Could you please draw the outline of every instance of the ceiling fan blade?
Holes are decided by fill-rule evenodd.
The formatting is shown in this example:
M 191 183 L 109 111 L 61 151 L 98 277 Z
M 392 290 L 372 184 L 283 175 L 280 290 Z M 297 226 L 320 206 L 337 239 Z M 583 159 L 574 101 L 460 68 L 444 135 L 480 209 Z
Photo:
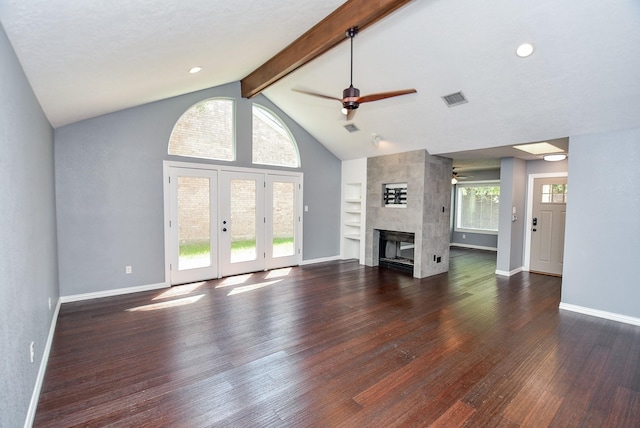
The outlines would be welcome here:
M 342 99 L 331 96 L 326 95 L 313 92 L 305 90 L 293 88 L 292 90 L 296 92 L 321 98 L 335 100 L 341 102 L 342 102 Z
M 352 120 L 354 118 L 357 111 L 356 109 L 349 109 L 348 111 L 347 109 L 346 120 L 348 121 Z
M 386 92 L 367 95 L 360 97 L 358 101 L 360 103 L 370 102 L 384 99 L 399 96 L 413 93 L 417 93 L 417 89 L 408 89 L 406 90 L 402 90 Z

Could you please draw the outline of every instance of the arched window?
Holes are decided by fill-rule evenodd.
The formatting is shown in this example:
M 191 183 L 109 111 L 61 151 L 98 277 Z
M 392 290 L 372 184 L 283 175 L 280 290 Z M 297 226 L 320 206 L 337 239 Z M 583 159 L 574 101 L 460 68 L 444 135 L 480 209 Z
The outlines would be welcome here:
M 175 155 L 208 159 L 230 161 L 235 160 L 234 141 L 234 100 L 215 98 L 202 101 L 192 106 L 179 118 L 174 127 L 170 137 L 168 152 L 171 155 Z
M 291 167 L 295 168 L 300 167 L 300 161 L 296 142 L 288 129 L 282 121 L 272 112 L 261 106 L 253 104 L 252 147 L 252 163 L 257 164 Z

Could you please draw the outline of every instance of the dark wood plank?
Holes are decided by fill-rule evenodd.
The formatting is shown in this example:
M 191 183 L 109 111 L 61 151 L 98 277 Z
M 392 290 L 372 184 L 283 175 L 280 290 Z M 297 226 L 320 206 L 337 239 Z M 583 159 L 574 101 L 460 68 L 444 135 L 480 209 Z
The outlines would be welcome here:
M 640 328 L 558 310 L 561 279 L 524 272 L 509 278 L 495 276 L 495 253 L 474 250 L 452 249 L 449 273 L 419 280 L 395 271 L 360 266 L 352 261 L 323 263 L 280 271 L 282 277 L 266 272 L 155 291 L 62 305 L 34 426 L 222 426 L 226 427 L 337 426 L 472 426 L 514 427 L 523 426 L 638 426 L 640 416 Z
M 258 94 L 271 85 L 295 70 L 326 52 L 341 42 L 347 40 L 346 31 L 353 27 L 357 27 L 361 30 L 373 24 L 412 0 L 348 0 L 329 15 L 277 54 L 241 80 L 241 92 L 243 97 L 250 98 Z

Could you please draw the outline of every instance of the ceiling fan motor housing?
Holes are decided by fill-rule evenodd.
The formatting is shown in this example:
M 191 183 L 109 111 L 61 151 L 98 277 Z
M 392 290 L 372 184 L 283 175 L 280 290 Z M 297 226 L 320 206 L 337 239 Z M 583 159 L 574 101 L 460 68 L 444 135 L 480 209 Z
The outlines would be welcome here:
M 344 108 L 351 110 L 357 109 L 359 105 L 358 101 L 360 96 L 360 92 L 358 88 L 351 86 L 345 89 L 344 88 L 342 103 Z

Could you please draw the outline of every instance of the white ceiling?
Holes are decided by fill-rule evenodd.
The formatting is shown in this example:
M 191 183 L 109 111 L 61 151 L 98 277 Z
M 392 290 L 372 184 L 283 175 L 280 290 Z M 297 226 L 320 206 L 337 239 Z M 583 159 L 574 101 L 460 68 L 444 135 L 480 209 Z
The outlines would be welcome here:
M 345 42 L 267 89 L 264 94 L 342 160 L 420 149 L 457 158 L 509 155 L 502 151 L 480 152 L 476 150 L 640 126 L 640 2 L 636 0 L 491 0 L 415 0 L 362 32 L 355 38 L 354 85 L 364 94 L 416 87 L 418 93 L 361 105 L 353 122 L 361 131 L 347 133 L 339 102 L 312 97 L 290 90 L 298 87 L 338 97 L 349 83 L 349 45 Z M 187 0 L 180 2 L 165 0 L 0 0 L 0 19 L 45 112 L 54 127 L 141 104 L 242 79 L 340 5 L 342 0 Z M 446 107 L 441 96 L 462 90 L 470 102 L 453 108 Z M 515 48 L 522 42 L 534 43 L 535 54 L 525 59 L 515 56 Z M 190 75 L 187 70 L 197 64 L 204 68 L 200 74 Z M 383 139 L 377 147 L 371 143 L 374 132 Z

